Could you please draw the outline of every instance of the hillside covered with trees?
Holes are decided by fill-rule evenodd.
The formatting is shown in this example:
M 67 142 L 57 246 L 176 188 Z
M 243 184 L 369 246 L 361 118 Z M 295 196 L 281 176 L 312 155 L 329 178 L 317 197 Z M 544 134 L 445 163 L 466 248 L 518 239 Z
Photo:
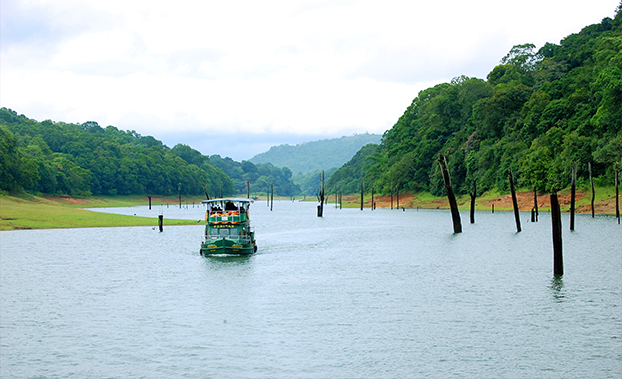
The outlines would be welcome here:
M 363 178 L 367 189 L 374 185 L 377 191 L 388 193 L 397 189 L 411 191 L 429 191 L 439 196 L 444 193 L 443 181 L 438 162 L 439 153 L 446 156 L 454 189 L 459 193 L 467 193 L 476 182 L 479 193 L 491 189 L 506 190 L 508 186 L 508 171 L 512 170 L 520 186 L 541 191 L 561 190 L 569 185 L 572 164 L 576 163 L 580 180 L 587 181 L 589 162 L 597 184 L 612 184 L 615 164 L 619 166 L 622 156 L 622 11 L 619 5 L 614 19 L 607 18 L 563 39 L 559 44 L 548 43 L 538 50 L 531 44 L 517 45 L 492 69 L 486 80 L 462 76 L 420 92 L 393 127 L 384 133 L 381 144 L 376 148 L 365 147 L 348 163 L 331 176 L 328 185 L 331 191 L 352 191 L 353 184 Z
M 366 133 L 364 134 L 356 134 L 352 136 L 346 136 L 339 138 L 327 139 L 303 143 L 296 145 L 291 145 L 285 144 L 271 147 L 268 151 L 257 155 L 249 160 L 254 163 L 270 163 L 277 167 L 288 167 L 295 176 L 306 174 L 320 170 L 325 170 L 339 167 L 351 159 L 354 154 L 363 146 L 370 143 L 378 144 L 381 139 L 380 135 Z
M 286 196 L 294 195 L 297 190 L 291 179 L 291 172 L 287 169 L 280 169 L 267 164 L 255 166 L 252 162 L 235 162 L 228 158 L 223 159 L 218 156 L 207 157 L 188 146 L 179 144 L 170 149 L 152 136 L 142 136 L 134 131 L 122 131 L 113 126 L 101 127 L 95 122 L 72 124 L 47 120 L 40 122 L 28 118 L 4 107 L 0 111 L 0 191 L 17 192 L 24 190 L 34 193 L 71 196 L 149 194 L 158 195 L 203 195 L 206 191 L 211 197 L 245 192 L 245 182 L 249 180 L 252 189 L 258 185 L 257 191 L 263 190 L 265 182 L 274 183 L 276 194 Z
M 300 188 L 292 181 L 292 172 L 286 167 L 282 168 L 276 167 L 269 163 L 260 163 L 254 164 L 249 161 L 238 162 L 228 158 L 222 158 L 218 155 L 213 155 L 209 157 L 211 164 L 222 169 L 233 180 L 234 189 L 236 193 L 244 193 L 246 190 L 245 184 L 248 180 L 250 184 L 252 192 L 264 193 L 268 193 L 268 187 L 273 188 L 275 195 L 291 197 L 296 195 L 300 192 Z
M 296 145 L 281 145 L 272 147 L 269 151 L 257 155 L 250 160 L 260 166 L 263 162 L 279 167 L 285 167 L 295 174 L 292 179 L 297 187 L 298 193 L 308 196 L 315 196 L 321 185 L 321 173 L 324 171 L 326 181 L 342 165 L 352 158 L 361 147 L 370 144 L 377 145 L 381 139 L 380 135 L 366 133 L 336 138 L 308 142 Z

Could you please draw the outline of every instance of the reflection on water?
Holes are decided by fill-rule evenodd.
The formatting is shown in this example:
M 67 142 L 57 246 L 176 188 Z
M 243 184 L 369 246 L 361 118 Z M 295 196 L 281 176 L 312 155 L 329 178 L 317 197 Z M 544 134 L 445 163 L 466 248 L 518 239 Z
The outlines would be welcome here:
M 478 213 L 475 224 L 463 224 L 463 234 L 453 235 L 451 216 L 447 211 L 338 210 L 327 206 L 324 218 L 317 218 L 314 203 L 276 202 L 273 211 L 259 203 L 251 209 L 259 251 L 251 256 L 201 256 L 198 252 L 204 230 L 202 225 L 168 227 L 161 233 L 151 228 L 102 228 L 96 229 L 0 232 L 0 378 L 20 377 L 89 378 L 112 377 L 532 377 L 544 378 L 573 377 L 618 378 L 622 372 L 622 327 L 620 312 L 622 255 L 618 254 L 622 236 L 614 218 L 577 217 L 575 233 L 564 233 L 565 276 L 552 279 L 552 247 L 549 215 L 542 213 L 540 223 L 524 223 L 522 233 L 516 233 L 512 212 Z M 177 215 L 200 220 L 203 209 L 179 210 Z M 131 213 L 149 212 L 132 208 Z
M 207 264 L 211 267 L 217 268 L 225 265 L 229 266 L 234 265 L 245 265 L 249 263 L 253 259 L 252 255 L 241 255 L 219 254 L 214 255 L 205 255 L 204 257 L 206 260 Z
M 551 282 L 551 291 L 552 289 L 553 296 L 556 300 L 561 301 L 563 300 L 565 296 L 564 293 L 564 289 L 563 276 L 558 275 L 554 275 L 554 276 Z

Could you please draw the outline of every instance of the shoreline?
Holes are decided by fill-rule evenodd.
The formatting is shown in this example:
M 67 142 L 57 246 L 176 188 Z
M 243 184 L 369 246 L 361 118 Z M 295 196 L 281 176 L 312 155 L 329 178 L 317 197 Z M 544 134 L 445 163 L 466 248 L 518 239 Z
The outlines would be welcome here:
M 393 196 L 393 208 L 420 209 L 449 209 L 449 203 L 446 197 L 437 197 L 427 193 L 400 193 L 399 208 L 397 204 L 397 196 Z M 475 203 L 475 211 L 490 211 L 494 205 L 495 211 L 513 211 L 511 194 L 488 192 L 477 197 Z M 611 186 L 597 189 L 594 204 L 595 214 L 610 215 L 615 215 L 615 188 Z M 575 213 L 580 214 L 591 214 L 591 192 L 577 190 L 575 198 Z M 533 191 L 516 191 L 517 199 L 520 212 L 530 212 L 534 205 L 534 196 Z M 550 212 L 550 193 L 537 193 L 538 212 Z M 569 212 L 571 199 L 570 189 L 557 192 L 562 212 Z M 343 206 L 350 208 L 360 208 L 360 194 L 351 194 L 343 196 Z M 375 208 L 391 208 L 391 195 L 374 196 Z M 460 211 L 470 211 L 470 195 L 463 195 L 456 198 Z M 371 194 L 364 194 L 364 208 L 371 208 Z M 334 205 L 334 197 L 327 202 Z M 622 193 L 619 202 L 622 207 Z
M 158 227 L 158 217 L 146 217 L 122 215 L 91 211 L 85 208 L 122 207 L 128 207 L 142 205 L 148 205 L 148 200 L 146 196 L 74 198 L 66 196 L 37 196 L 25 194 L 21 196 L 0 195 L 0 231 L 17 230 L 40 229 L 86 228 L 99 227 L 124 227 L 145 226 Z M 184 225 L 196 225 L 203 220 L 164 219 L 165 226 Z M 169 198 L 159 198 L 163 202 L 151 202 L 155 205 L 175 203 Z
M 41 229 L 104 227 L 158 226 L 158 218 L 120 215 L 90 211 L 85 208 L 122 207 L 141 206 L 148 205 L 149 201 L 146 195 L 108 196 L 81 198 L 74 198 L 67 196 L 39 196 L 24 194 L 20 196 L 0 195 L 0 230 Z M 397 196 L 393 196 L 393 207 L 413 209 L 449 209 L 448 198 L 434 196 L 428 193 L 402 193 L 397 207 Z M 511 194 L 488 192 L 476 198 L 476 211 L 490 211 L 494 205 L 494 211 L 513 211 Z M 596 215 L 615 215 L 615 187 L 597 188 L 594 207 Z M 576 193 L 575 209 L 577 214 L 591 214 L 591 192 L 580 189 Z M 533 191 L 517 191 L 517 198 L 520 212 L 530 212 L 535 201 Z M 152 196 L 152 206 L 179 204 L 179 198 L 175 196 Z M 550 212 L 550 193 L 538 193 L 538 212 Z M 343 195 L 343 207 L 348 208 L 360 208 L 360 194 Z M 570 189 L 558 192 L 562 212 L 570 212 Z M 383 195 L 373 197 L 377 208 L 391 208 L 391 196 Z M 470 211 L 470 198 L 467 194 L 457 197 L 458 206 L 461 211 Z M 201 221 L 189 220 L 167 219 L 165 225 L 195 225 Z M 200 203 L 204 198 L 198 197 L 182 198 L 182 205 Z M 364 194 L 364 208 L 369 209 L 371 205 L 371 194 Z M 334 195 L 328 197 L 328 204 L 334 204 Z M 308 197 L 305 201 L 317 201 L 313 197 Z M 259 197 L 258 201 L 265 201 L 265 197 Z

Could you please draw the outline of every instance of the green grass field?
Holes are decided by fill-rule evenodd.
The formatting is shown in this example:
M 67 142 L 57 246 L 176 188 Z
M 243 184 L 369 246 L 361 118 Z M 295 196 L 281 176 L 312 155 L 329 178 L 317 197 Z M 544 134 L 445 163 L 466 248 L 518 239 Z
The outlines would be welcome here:
M 16 197 L 4 195 L 0 195 L 0 230 L 30 229 L 71 228 L 96 227 L 143 226 L 158 226 L 158 218 L 150 218 L 119 215 L 89 211 L 82 208 L 109 207 L 120 207 L 142 205 L 147 205 L 149 200 L 145 197 L 133 196 L 122 196 L 95 198 L 77 199 L 65 197 L 57 197 L 49 198 L 30 196 Z M 197 225 L 197 220 L 186 220 L 164 219 L 164 225 Z M 152 204 L 175 203 L 172 198 L 152 198 Z

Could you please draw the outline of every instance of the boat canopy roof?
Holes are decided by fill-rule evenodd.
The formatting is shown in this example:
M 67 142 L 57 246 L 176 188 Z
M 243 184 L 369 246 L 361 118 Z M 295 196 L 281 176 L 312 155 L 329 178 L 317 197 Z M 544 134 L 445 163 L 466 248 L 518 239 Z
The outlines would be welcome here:
M 204 200 L 200 203 L 204 204 L 219 203 L 228 202 L 249 203 L 254 202 L 250 199 L 244 198 L 216 198 L 218 199 Z

